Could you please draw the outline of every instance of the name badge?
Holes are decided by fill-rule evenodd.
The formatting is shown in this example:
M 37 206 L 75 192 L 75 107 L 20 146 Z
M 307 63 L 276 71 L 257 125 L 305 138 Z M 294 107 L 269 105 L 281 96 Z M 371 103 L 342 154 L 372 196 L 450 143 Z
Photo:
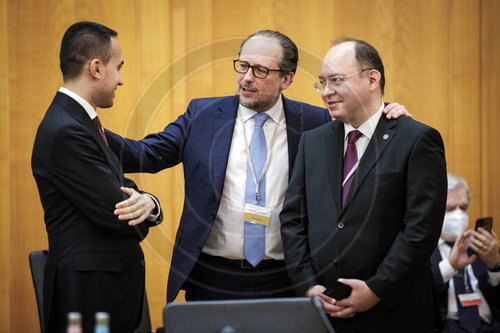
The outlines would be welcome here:
M 250 204 L 246 202 L 244 211 L 244 215 L 243 217 L 245 221 L 248 221 L 254 223 L 258 223 L 266 226 L 269 224 L 271 213 L 271 208 L 264 207 Z
M 482 300 L 478 293 L 472 292 L 473 293 L 468 293 L 458 294 L 458 297 L 460 301 L 462 306 L 464 307 L 477 305 L 482 303 Z

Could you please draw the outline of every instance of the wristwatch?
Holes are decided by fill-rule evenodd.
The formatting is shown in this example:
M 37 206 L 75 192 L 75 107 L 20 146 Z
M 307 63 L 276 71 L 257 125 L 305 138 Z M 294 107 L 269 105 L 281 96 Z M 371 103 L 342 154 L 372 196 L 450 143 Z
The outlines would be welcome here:
M 488 270 L 488 271 L 493 272 L 500 272 L 500 261 L 496 266 L 490 269 L 489 267 Z

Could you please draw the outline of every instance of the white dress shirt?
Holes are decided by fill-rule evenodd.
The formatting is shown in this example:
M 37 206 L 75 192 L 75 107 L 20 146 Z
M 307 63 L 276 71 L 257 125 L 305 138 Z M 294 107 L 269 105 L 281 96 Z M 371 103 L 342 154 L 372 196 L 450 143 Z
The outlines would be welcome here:
M 238 108 L 225 175 L 224 187 L 217 215 L 202 252 L 212 255 L 224 257 L 230 259 L 244 259 L 243 247 L 244 237 L 244 222 L 243 217 L 245 202 L 245 192 L 247 173 L 247 156 L 245 152 L 245 143 L 243 131 L 245 131 L 249 145 L 253 132 L 255 122 L 253 116 L 257 113 L 239 104 Z M 270 160 L 266 175 L 266 193 L 265 197 L 266 207 L 272 209 L 269 225 L 266 226 L 265 235 L 265 259 L 283 260 L 284 258 L 280 228 L 279 214 L 282 208 L 287 187 L 289 170 L 288 159 L 288 147 L 285 118 L 282 99 L 280 98 L 272 108 L 265 112 L 270 116 L 264 124 L 263 128 L 265 135 Z M 274 141 L 271 148 L 271 141 L 275 134 Z
M 360 126 L 357 128 L 347 124 L 344 124 L 344 156 L 347 149 L 348 139 L 348 135 L 350 131 L 356 130 L 360 131 L 362 134 L 355 143 L 357 151 L 358 160 L 362 160 L 361 159 L 371 139 L 382 114 L 384 107 L 384 103 L 381 102 L 381 106 L 377 112 Z
M 96 116 L 97 118 L 97 113 L 95 109 L 84 99 L 77 94 L 66 88 L 60 86 L 59 91 L 59 92 L 63 93 L 69 96 L 79 103 L 85 110 L 89 116 L 92 121 Z
M 447 319 L 451 319 L 458 320 L 458 313 L 457 302 L 455 293 L 453 277 L 457 272 L 450 264 L 448 258 L 452 248 L 443 240 L 439 238 L 438 247 L 440 254 L 443 259 L 439 264 L 441 275 L 445 284 L 449 281 L 448 296 L 448 304 Z M 491 311 L 481 291 L 478 286 L 478 281 L 474 273 L 471 265 L 469 265 L 465 268 L 473 290 L 475 292 L 481 297 L 482 303 L 478 305 L 479 315 L 484 322 L 491 323 L 492 317 Z M 493 286 L 497 286 L 500 281 L 500 272 L 493 272 L 487 271 L 488 277 L 488 283 Z

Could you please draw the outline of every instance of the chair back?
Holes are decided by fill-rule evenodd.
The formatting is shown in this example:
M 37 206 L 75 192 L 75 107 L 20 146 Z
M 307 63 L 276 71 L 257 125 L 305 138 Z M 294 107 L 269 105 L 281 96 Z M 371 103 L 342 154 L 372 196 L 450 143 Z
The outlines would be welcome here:
M 45 333 L 43 325 L 43 287 L 44 273 L 48 252 L 46 249 L 41 251 L 34 251 L 29 254 L 29 260 L 31 271 L 35 292 L 38 310 L 41 332 L 41 333 Z M 148 303 L 146 292 L 144 292 L 143 305 L 141 320 L 139 325 L 133 333 L 151 333 L 151 324 Z
M 141 321 L 139 325 L 134 331 L 134 333 L 150 333 L 152 332 L 150 316 L 148 302 L 147 295 L 145 289 L 144 294 L 142 312 Z
M 34 251 L 29 254 L 29 260 L 33 283 L 36 297 L 41 333 L 45 333 L 43 325 L 43 289 L 44 271 L 48 253 L 47 249 L 40 251 Z

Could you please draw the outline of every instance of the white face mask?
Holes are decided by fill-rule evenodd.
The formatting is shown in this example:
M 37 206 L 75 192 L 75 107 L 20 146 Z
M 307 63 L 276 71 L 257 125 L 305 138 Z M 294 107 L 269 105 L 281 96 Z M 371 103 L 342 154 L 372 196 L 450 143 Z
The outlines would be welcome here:
M 447 239 L 455 241 L 461 233 L 467 228 L 468 224 L 468 214 L 457 207 L 454 211 L 446 213 L 444 217 L 444 220 L 441 234 Z

